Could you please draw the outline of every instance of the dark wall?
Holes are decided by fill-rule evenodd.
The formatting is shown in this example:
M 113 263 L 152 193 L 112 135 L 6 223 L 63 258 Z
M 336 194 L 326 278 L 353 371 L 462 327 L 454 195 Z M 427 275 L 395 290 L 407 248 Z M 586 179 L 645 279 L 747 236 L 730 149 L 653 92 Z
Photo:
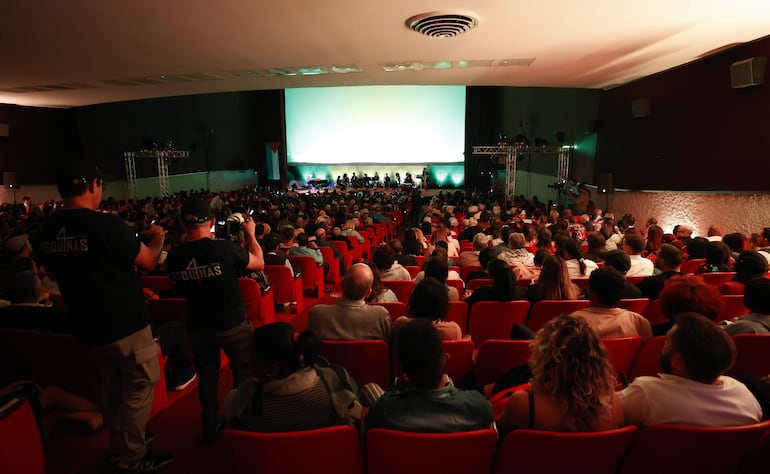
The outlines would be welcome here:
M 615 186 L 620 188 L 670 190 L 719 190 L 760 191 L 769 189 L 767 181 L 770 140 L 767 117 L 770 112 L 770 85 L 766 84 L 742 89 L 732 89 L 730 83 L 730 66 L 733 62 L 757 56 L 770 56 L 770 39 L 764 39 L 734 48 L 699 61 L 604 92 L 600 100 L 600 126 L 597 156 L 597 172 L 612 172 Z M 632 102 L 638 99 L 649 100 L 649 116 L 636 118 L 632 117 Z
M 0 172 L 17 172 L 17 184 L 47 184 L 55 182 L 58 161 L 77 155 L 79 145 L 74 120 L 74 111 L 70 109 L 49 109 L 4 105 L 0 105 L 0 123 L 9 124 L 9 137 L 0 137 Z
M 147 140 L 171 140 L 176 150 L 190 150 L 190 157 L 169 164 L 169 174 L 175 174 L 220 169 L 257 169 L 264 178 L 265 166 L 264 142 L 281 140 L 282 121 L 280 107 L 280 91 L 248 91 L 242 92 L 184 96 L 106 104 L 76 108 L 75 115 L 84 157 L 100 160 L 116 176 L 125 177 L 123 152 L 139 150 Z M 157 163 L 151 159 L 136 159 L 137 177 L 157 176 Z
M 528 145 L 572 145 L 576 147 L 571 165 L 572 175 L 583 181 L 591 182 L 594 177 L 594 167 L 596 151 L 596 126 L 598 122 L 600 90 L 588 89 L 513 87 L 467 87 L 466 126 L 466 186 L 482 188 L 490 186 L 486 174 L 489 170 L 504 169 L 504 165 L 487 155 L 472 155 L 472 147 L 478 145 L 494 145 L 498 143 L 500 132 L 504 133 L 512 140 L 518 135 L 523 135 Z M 558 170 L 558 155 L 524 155 L 517 165 L 519 169 L 543 174 L 556 175 Z

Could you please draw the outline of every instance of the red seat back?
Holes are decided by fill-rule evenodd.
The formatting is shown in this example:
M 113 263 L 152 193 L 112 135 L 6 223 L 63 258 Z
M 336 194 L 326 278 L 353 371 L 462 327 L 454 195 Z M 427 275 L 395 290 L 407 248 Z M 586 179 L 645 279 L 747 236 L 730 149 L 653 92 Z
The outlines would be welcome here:
M 694 273 L 707 259 L 703 258 L 701 259 L 694 259 L 688 260 L 682 263 L 679 270 L 683 273 L 688 274 Z
M 488 340 L 482 343 L 478 347 L 474 369 L 474 379 L 475 383 L 482 386 L 491 383 L 495 382 L 503 375 L 512 369 L 519 366 L 528 364 L 530 353 L 530 347 L 531 341 L 525 340 Z
M 526 300 L 501 302 L 495 301 L 480 301 L 475 303 L 470 310 L 468 326 L 468 332 L 476 344 L 480 344 L 489 339 L 509 339 L 512 327 L 516 324 L 525 324 L 530 305 Z
M 143 275 L 139 277 L 143 288 L 149 288 L 155 293 L 160 295 L 161 294 L 171 290 L 173 286 L 173 284 L 169 278 L 166 275 L 160 276 Z
M 650 303 L 650 300 L 647 298 L 628 298 L 619 300 L 617 306 L 625 309 L 631 311 L 635 312 L 641 315 L 645 314 Z
M 384 390 L 390 386 L 390 368 L 389 347 L 386 342 L 379 340 L 323 340 L 321 354 L 329 360 L 343 366 L 357 382 L 360 386 L 371 382 L 379 384 Z
M 259 284 L 254 280 L 250 278 L 238 278 L 241 296 L 244 304 L 244 310 L 253 327 L 259 327 L 259 326 L 275 322 L 275 316 L 274 299 L 272 289 L 263 295 Z
M 352 265 L 352 255 L 351 251 L 348 247 L 347 243 L 340 240 L 331 240 L 330 243 L 336 247 L 342 255 L 344 260 L 344 264 L 346 269 L 350 268 Z
M 445 372 L 453 381 L 455 385 L 462 386 L 464 381 L 470 377 L 473 371 L 473 354 L 475 347 L 472 341 L 468 340 L 442 340 L 445 356 Z
M 707 285 L 715 286 L 717 287 L 724 283 L 732 280 L 735 276 L 735 272 L 711 272 L 705 273 L 699 275 Z
M 462 299 L 464 294 L 464 284 L 463 280 L 453 279 L 449 279 L 445 281 L 447 285 L 456 289 L 458 293 L 459 298 Z
M 409 272 L 411 278 L 415 278 L 417 275 L 421 270 L 422 269 L 418 266 L 413 266 L 409 265 L 411 266 L 404 266 Z
M 45 474 L 46 466 L 41 437 L 37 420 L 29 401 L 21 396 L 13 396 L 0 405 L 0 472 L 6 473 Z
M 289 256 L 288 258 L 295 269 L 301 269 L 302 275 L 302 282 L 303 290 L 313 290 L 319 297 L 323 293 L 324 281 L 323 267 L 319 266 L 313 257 L 307 256 Z
M 446 318 L 447 321 L 452 321 L 458 324 L 461 330 L 463 335 L 467 335 L 468 305 L 462 301 L 451 301 L 449 304 L 449 312 Z
M 295 277 L 291 269 L 283 265 L 265 265 L 264 270 L 270 280 L 273 291 L 273 297 L 276 304 L 283 304 L 296 302 L 296 313 L 302 312 L 303 307 L 302 282 L 301 277 Z
M 477 272 L 481 271 L 482 269 L 481 265 L 474 265 L 470 264 L 472 265 L 466 265 L 462 267 L 461 268 L 460 275 L 463 281 L 467 281 L 467 279 L 470 274 L 470 273 Z
M 495 474 L 517 473 L 558 474 L 615 474 L 626 452 L 636 436 L 639 429 L 635 426 L 628 426 L 619 429 L 595 432 L 573 433 L 521 429 L 510 432 L 502 442 L 498 450 Z
M 744 306 L 744 295 L 722 295 L 724 306 L 715 320 L 717 323 L 723 320 L 728 320 L 747 314 L 750 310 Z
M 415 286 L 415 282 L 411 280 L 383 280 L 382 282 L 384 286 L 392 290 L 396 295 L 399 301 L 403 303 L 408 303 L 409 297 L 411 293 Z
M 733 376 L 752 375 L 760 378 L 770 374 L 770 334 L 740 334 L 732 336 L 732 338 L 736 348 L 737 356 L 735 363 L 728 371 L 727 374 Z
M 227 429 L 223 433 L 223 438 L 229 446 L 234 456 L 235 470 L 238 474 L 263 473 L 338 473 L 364 474 L 358 432 L 353 426 L 334 426 L 325 428 L 295 432 L 261 433 Z
M 366 434 L 367 474 L 423 474 L 433 472 L 439 472 L 443 474 L 490 474 L 497 441 L 497 432 L 491 429 L 452 433 L 417 433 L 380 429 L 369 429 Z
M 745 284 L 740 282 L 734 281 L 728 281 L 720 284 L 718 288 L 720 293 L 724 295 L 743 295 L 745 291 Z
M 575 311 L 589 307 L 591 303 L 587 300 L 541 300 L 534 304 L 528 318 L 527 323 L 529 328 L 536 332 L 544 326 L 548 321 L 557 316 L 563 314 L 570 314 Z
M 467 282 L 466 288 L 471 291 L 472 291 L 481 286 L 488 286 L 492 285 L 493 281 L 491 278 L 475 278 Z
M 744 460 L 770 426 L 770 420 L 756 425 L 727 427 L 709 427 L 686 425 L 657 425 L 643 428 L 629 449 L 619 472 L 621 474 L 673 473 L 682 474 L 725 473 L 736 473 Z
M 642 345 L 633 361 L 628 378 L 631 382 L 635 378 L 641 376 L 653 376 L 663 371 L 660 365 L 660 355 L 666 340 L 666 336 L 657 336 L 648 340 Z
M 339 285 L 341 280 L 340 267 L 338 258 L 334 256 L 333 250 L 329 247 L 323 246 L 319 246 L 324 262 L 329 264 L 329 269 L 329 273 L 328 271 L 329 278 L 333 281 L 335 285 Z
M 642 345 L 642 338 L 639 336 L 633 336 L 629 337 L 605 338 L 601 339 L 607 349 L 609 359 L 613 367 L 616 378 L 621 372 L 627 377 L 631 370 L 632 365 Z
M 662 324 L 668 322 L 668 317 L 662 312 L 660 299 L 656 299 L 651 301 L 646 310 L 643 314 L 648 321 L 653 325 Z

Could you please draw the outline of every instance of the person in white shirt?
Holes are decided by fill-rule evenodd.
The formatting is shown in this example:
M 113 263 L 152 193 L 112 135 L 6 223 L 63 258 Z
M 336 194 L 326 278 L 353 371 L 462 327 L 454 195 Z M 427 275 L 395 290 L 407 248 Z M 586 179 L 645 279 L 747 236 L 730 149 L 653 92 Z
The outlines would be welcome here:
M 622 243 L 622 250 L 626 252 L 629 256 L 631 261 L 631 266 L 626 275 L 628 277 L 643 276 L 645 277 L 653 275 L 655 268 L 653 261 L 649 259 L 642 257 L 642 253 L 645 247 L 645 239 L 640 235 L 635 233 L 633 234 L 626 234 Z
M 661 355 L 661 363 L 664 373 L 654 377 L 645 376 L 636 378 L 628 387 L 619 393 L 622 403 L 626 423 L 644 426 L 663 424 L 683 424 L 705 426 L 738 426 L 758 423 L 762 417 L 762 410 L 756 399 L 744 384 L 730 377 L 721 375 L 735 363 L 736 350 L 731 338 L 716 323 L 697 313 L 679 313 L 673 327 L 669 330 Z

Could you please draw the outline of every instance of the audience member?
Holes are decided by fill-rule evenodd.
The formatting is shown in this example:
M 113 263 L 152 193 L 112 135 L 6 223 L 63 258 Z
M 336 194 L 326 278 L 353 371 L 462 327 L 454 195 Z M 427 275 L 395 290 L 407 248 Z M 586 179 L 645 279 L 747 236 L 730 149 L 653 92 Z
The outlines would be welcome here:
M 731 263 L 731 253 L 729 247 L 721 241 L 710 241 L 706 244 L 705 251 L 705 257 L 706 261 L 696 269 L 694 273 L 698 274 L 716 272 L 732 272 L 733 270 Z
M 308 318 L 308 329 L 314 332 L 320 339 L 357 340 L 375 339 L 389 341 L 391 334 L 391 319 L 387 310 L 379 306 L 366 304 L 365 299 L 370 293 L 374 277 L 370 267 L 362 263 L 351 266 L 342 282 L 342 297 L 334 304 L 317 304 L 311 308 Z
M 491 404 L 482 394 L 474 390 L 459 390 L 444 372 L 445 357 L 439 332 L 427 319 L 418 318 L 400 329 L 396 335 L 395 352 L 401 371 L 393 389 L 383 395 L 371 406 L 365 420 L 366 428 L 382 428 L 406 431 L 432 433 L 468 431 L 494 427 L 494 422 Z
M 437 329 L 442 340 L 458 340 L 463 338 L 462 330 L 456 322 L 446 320 L 450 307 L 448 293 L 445 286 L 432 277 L 427 277 L 416 285 L 410 296 L 407 310 L 408 316 L 399 317 L 394 323 L 393 331 L 395 335 L 400 327 L 417 318 L 429 319 Z
M 770 334 L 770 279 L 762 278 L 757 278 L 746 283 L 744 297 L 744 306 L 751 311 L 747 314 L 739 317 L 737 321 L 733 323 L 726 320 L 724 329 L 729 335 L 742 334 Z
M 661 312 L 668 318 L 667 323 L 653 325 L 653 336 L 665 335 L 674 324 L 676 315 L 685 312 L 696 312 L 712 320 L 716 319 L 724 305 L 723 299 L 716 289 L 704 283 L 700 277 L 688 275 L 674 276 L 667 280 L 659 295 Z
M 683 258 L 681 250 L 673 245 L 669 244 L 662 244 L 656 256 L 655 263 L 656 269 L 659 273 L 641 280 L 637 285 L 641 292 L 642 296 L 653 300 L 658 298 L 660 292 L 663 288 L 666 281 L 673 276 L 682 275 L 680 268 Z
M 409 255 L 404 253 L 404 248 L 400 240 L 395 238 L 388 241 L 388 246 L 394 251 L 396 260 L 400 265 L 405 266 L 418 266 L 416 259 L 413 255 Z
M 466 278 L 466 283 L 473 279 L 477 278 L 486 279 L 490 278 L 488 271 L 488 266 L 491 261 L 495 259 L 493 250 L 487 247 L 479 251 L 478 260 L 481 267 L 481 271 L 470 272 Z
M 621 250 L 615 250 L 605 253 L 605 268 L 612 268 L 616 270 L 625 277 L 631 266 L 630 256 L 625 252 Z M 622 298 L 638 298 L 642 297 L 640 289 L 635 285 L 624 278 L 625 285 Z
M 492 280 L 492 284 L 477 287 L 464 301 L 468 304 L 469 308 L 479 301 L 508 301 L 525 299 L 524 290 L 518 287 L 514 273 L 504 261 L 496 259 L 489 263 L 489 273 Z
M 598 268 L 597 264 L 591 260 L 584 259 L 581 250 L 581 244 L 577 241 L 571 238 L 564 240 L 562 250 L 564 259 L 570 278 L 580 278 L 589 277 L 592 272 Z
M 685 312 L 677 316 L 675 325 L 668 331 L 661 355 L 661 363 L 664 373 L 654 377 L 646 376 L 638 377 L 624 390 L 620 392 L 626 424 L 635 424 L 643 426 L 666 424 L 680 424 L 710 426 L 732 426 L 758 423 L 762 417 L 762 411 L 755 397 L 743 384 L 732 378 L 722 375 L 735 363 L 736 351 L 731 338 L 712 321 L 697 313 Z
M 456 261 L 457 265 L 461 266 L 476 265 L 480 265 L 479 255 L 482 250 L 488 247 L 490 239 L 486 234 L 479 232 L 473 238 L 473 246 L 472 250 L 462 251 Z
M 554 255 L 545 259 L 543 263 L 541 272 L 536 282 L 528 287 L 526 291 L 526 297 L 532 305 L 541 300 L 573 300 L 580 299 L 582 295 L 580 288 L 571 281 L 564 259 L 558 255 Z
M 411 280 L 411 276 L 408 270 L 396 261 L 396 254 L 390 246 L 377 246 L 372 253 L 372 261 L 379 271 L 380 277 L 383 280 Z
M 318 365 L 321 342 L 311 331 L 304 331 L 295 339 L 295 328 L 286 322 L 276 322 L 259 327 L 254 332 L 252 343 L 255 379 L 246 380 L 225 397 L 225 420 L 228 426 L 237 429 L 264 432 L 278 432 L 308 430 L 329 426 L 353 423 L 361 417 L 361 406 L 355 395 L 355 383 L 344 369 Z
M 371 269 L 373 276 L 373 281 L 370 293 L 365 299 L 366 302 L 398 302 L 398 299 L 395 293 L 390 289 L 383 285 L 379 270 L 373 262 L 364 262 Z
M 618 307 L 617 305 L 622 296 L 625 286 L 625 278 L 618 272 L 611 268 L 602 268 L 593 272 L 589 278 L 589 298 L 591 303 L 590 307 L 573 312 L 571 316 L 584 318 L 601 338 L 639 336 L 645 341 L 652 337 L 652 331 L 649 321 L 640 314 Z
M 607 352 L 599 337 L 583 318 L 560 315 L 549 321 L 537 335 L 532 344 L 530 366 L 532 371 L 531 388 L 526 391 L 516 391 L 510 397 L 498 422 L 501 432 L 522 428 L 553 431 L 582 432 L 614 429 L 623 425 L 623 410 L 621 402 L 615 392 L 615 377 Z
M 639 276 L 647 277 L 653 275 L 654 269 L 654 263 L 649 259 L 642 257 L 645 247 L 645 239 L 638 233 L 625 235 L 621 249 L 629 255 L 631 264 L 630 269 L 626 272 L 626 276 L 632 277 Z

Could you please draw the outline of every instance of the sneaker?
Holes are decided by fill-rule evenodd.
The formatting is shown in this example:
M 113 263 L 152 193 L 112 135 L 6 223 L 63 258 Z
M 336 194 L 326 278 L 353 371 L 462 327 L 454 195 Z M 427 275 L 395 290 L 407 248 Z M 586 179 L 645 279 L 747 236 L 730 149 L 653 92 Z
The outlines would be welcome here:
M 152 452 L 148 451 L 142 460 L 135 465 L 130 467 L 116 467 L 116 472 L 122 474 L 141 473 L 154 472 L 171 463 L 173 457 L 170 453 L 162 452 Z
M 169 387 L 169 391 L 179 391 L 183 390 L 189 386 L 190 384 L 194 382 L 197 377 L 197 373 L 193 370 L 190 376 L 183 377 L 177 382 L 172 382 Z

